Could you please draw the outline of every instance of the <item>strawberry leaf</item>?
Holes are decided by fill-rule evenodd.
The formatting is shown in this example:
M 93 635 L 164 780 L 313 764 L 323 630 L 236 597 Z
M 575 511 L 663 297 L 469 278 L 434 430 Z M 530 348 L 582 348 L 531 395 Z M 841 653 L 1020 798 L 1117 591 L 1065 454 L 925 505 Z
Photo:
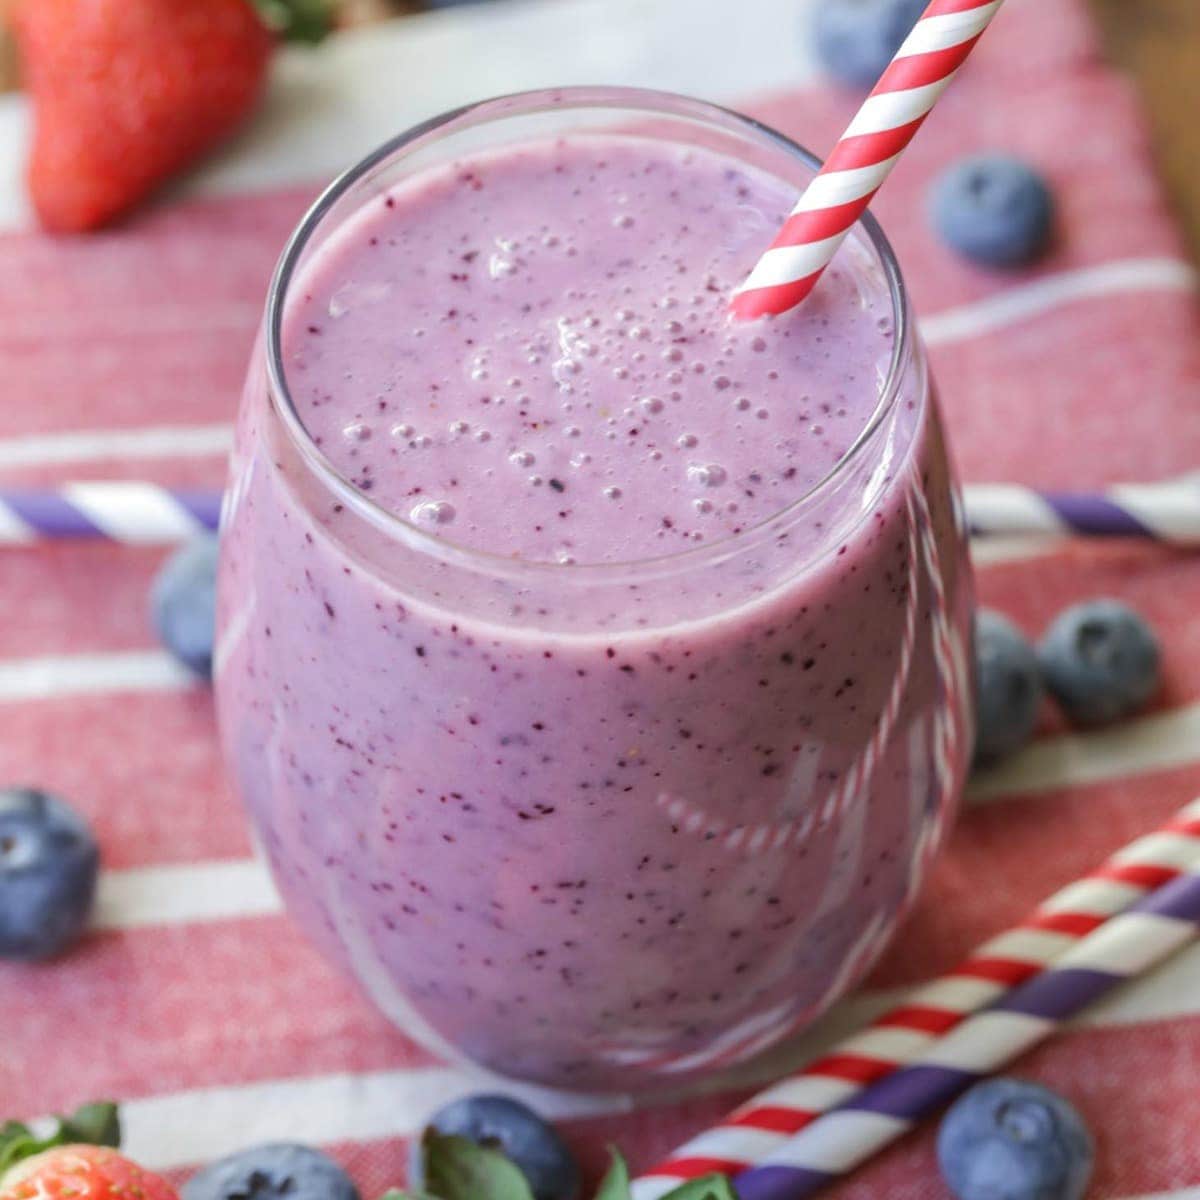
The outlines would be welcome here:
M 0 1177 L 15 1163 L 38 1152 L 42 1147 L 40 1142 L 26 1126 L 18 1122 L 8 1121 L 0 1129 Z
M 399 1189 L 393 1188 L 384 1193 L 380 1200 L 435 1200 L 435 1198 L 424 1192 L 415 1192 L 405 1189 Z
M 533 1200 L 529 1185 L 519 1168 L 498 1152 L 458 1136 L 443 1136 L 430 1128 L 423 1139 L 427 1186 L 441 1200 Z
M 112 1147 L 120 1147 L 121 1133 L 118 1111 L 116 1105 L 108 1101 L 101 1101 L 82 1106 L 72 1116 L 61 1120 L 61 1131 L 66 1141 Z
M 0 1176 L 18 1162 L 49 1149 L 66 1144 L 86 1143 L 116 1147 L 120 1141 L 120 1129 L 117 1108 L 110 1102 L 99 1102 L 83 1106 L 71 1117 L 57 1117 L 53 1132 L 41 1139 L 25 1125 L 11 1120 L 0 1126 Z
M 253 0 L 264 23 L 282 40 L 313 44 L 320 42 L 330 31 L 332 24 L 332 8 L 330 0 Z
M 728 1177 L 720 1174 L 711 1174 L 686 1183 L 668 1193 L 662 1200 L 738 1200 Z
M 628 1169 L 624 1159 L 615 1147 L 610 1147 L 610 1166 L 596 1193 L 596 1200 L 630 1200 L 631 1195 Z

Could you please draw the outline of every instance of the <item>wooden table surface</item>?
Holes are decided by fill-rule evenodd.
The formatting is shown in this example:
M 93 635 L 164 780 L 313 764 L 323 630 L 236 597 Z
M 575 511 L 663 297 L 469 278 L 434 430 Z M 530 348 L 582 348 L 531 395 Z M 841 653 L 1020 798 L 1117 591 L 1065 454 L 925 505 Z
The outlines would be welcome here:
M 1160 168 L 1189 239 L 1193 256 L 1200 261 L 1200 0 L 1089 0 L 1103 29 L 1111 60 L 1131 70 L 1138 80 L 1152 120 Z

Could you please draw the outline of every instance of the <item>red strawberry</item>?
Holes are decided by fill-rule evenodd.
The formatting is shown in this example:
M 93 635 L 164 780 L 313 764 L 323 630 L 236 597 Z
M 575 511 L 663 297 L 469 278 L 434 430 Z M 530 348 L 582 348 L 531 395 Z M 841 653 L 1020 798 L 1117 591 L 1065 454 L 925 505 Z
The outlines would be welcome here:
M 246 118 L 261 94 L 274 39 L 249 0 L 17 0 L 14 22 L 26 83 L 33 99 L 36 126 L 27 182 L 41 222 L 52 231 L 81 231 L 102 225 L 127 211 L 161 183 L 224 139 Z
M 144 1170 L 114 1150 L 103 1146 L 85 1145 L 70 1145 L 51 1149 L 21 1161 L 6 1174 L 0 1187 L 0 1200 L 131 1200 L 179 1200 L 176 1191 L 162 1178 Z

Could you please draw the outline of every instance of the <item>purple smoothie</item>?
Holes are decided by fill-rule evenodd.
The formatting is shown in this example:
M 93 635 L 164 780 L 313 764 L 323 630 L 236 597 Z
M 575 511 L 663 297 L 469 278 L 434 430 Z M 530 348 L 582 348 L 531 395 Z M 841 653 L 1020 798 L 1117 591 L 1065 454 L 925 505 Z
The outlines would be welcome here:
M 896 347 L 889 283 L 865 241 L 847 243 L 810 303 L 782 320 L 731 325 L 725 302 L 796 198 L 794 185 L 704 148 L 633 137 L 578 136 L 491 151 L 425 171 L 367 200 L 310 255 L 290 288 L 280 334 L 281 361 L 296 413 L 316 448 L 347 481 L 335 485 L 272 416 L 262 373 L 253 372 L 242 417 L 224 545 L 219 693 L 227 756 L 292 912 L 385 1010 L 422 1039 L 517 1075 L 580 1088 L 641 1086 L 744 1060 L 802 1026 L 870 966 L 912 895 L 956 796 L 965 760 L 961 642 L 970 592 L 943 447 L 923 370 L 911 369 L 878 414 Z

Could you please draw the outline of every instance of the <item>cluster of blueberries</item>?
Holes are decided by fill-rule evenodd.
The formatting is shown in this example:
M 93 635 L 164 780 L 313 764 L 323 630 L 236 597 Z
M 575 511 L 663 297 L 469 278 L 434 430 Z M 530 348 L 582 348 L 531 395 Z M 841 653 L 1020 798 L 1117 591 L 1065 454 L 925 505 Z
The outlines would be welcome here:
M 1134 610 L 1114 599 L 1098 599 L 1071 606 L 1056 617 L 1035 647 L 1011 621 L 993 610 L 981 609 L 976 616 L 975 647 L 977 685 L 977 761 L 989 763 L 1022 747 L 1031 737 L 1047 691 L 1073 725 L 1086 728 L 1104 725 L 1135 714 L 1151 700 L 1160 687 L 1161 657 L 1157 636 L 1144 619 Z
M 1092 1137 L 1076 1108 L 1059 1096 L 1034 1083 L 1008 1078 L 985 1080 L 964 1094 L 946 1113 L 937 1136 L 937 1157 L 944 1179 L 957 1200 L 1082 1200 L 1096 1154 Z M 559 1133 L 522 1102 L 503 1095 L 470 1095 L 435 1112 L 428 1126 L 441 1135 L 455 1135 L 500 1152 L 522 1172 L 534 1200 L 580 1200 L 583 1179 L 577 1162 Z M 361 1200 L 353 1182 L 337 1164 L 322 1152 L 297 1144 L 270 1144 L 251 1148 L 210 1164 L 182 1187 L 182 1200 Z M 419 1192 L 427 1182 L 424 1142 L 418 1137 L 412 1141 L 408 1187 Z

